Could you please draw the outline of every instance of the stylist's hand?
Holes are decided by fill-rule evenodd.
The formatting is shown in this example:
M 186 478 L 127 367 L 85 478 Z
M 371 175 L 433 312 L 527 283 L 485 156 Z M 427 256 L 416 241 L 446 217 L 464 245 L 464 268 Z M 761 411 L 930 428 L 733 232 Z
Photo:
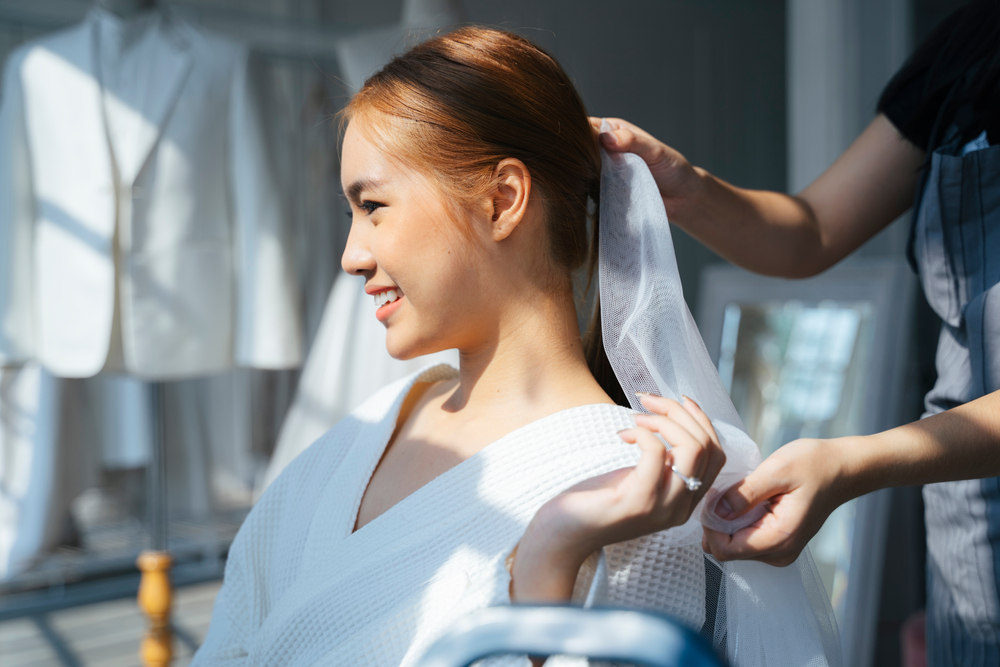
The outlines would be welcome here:
M 834 509 L 854 496 L 845 477 L 842 452 L 849 449 L 849 438 L 833 440 L 800 439 L 783 446 L 764 460 L 758 468 L 726 493 L 716 507 L 716 513 L 723 519 L 735 519 L 761 503 L 770 502 L 769 511 L 759 521 L 731 535 L 704 528 L 703 549 L 721 561 L 754 559 L 775 566 L 786 566 L 793 563 L 807 543 L 818 531 Z
M 623 441 L 637 445 L 642 450 L 636 467 L 616 470 L 584 481 L 564 491 L 539 509 L 519 543 L 512 569 L 512 597 L 519 601 L 547 601 L 568 599 L 580 567 L 589 556 L 603 546 L 636 538 L 685 523 L 725 463 L 725 455 L 709 419 L 690 398 L 682 404 L 666 398 L 646 395 L 641 398 L 644 406 L 654 414 L 635 416 L 636 427 L 618 433 Z M 698 491 L 690 491 L 682 480 L 671 471 L 671 464 L 687 476 L 703 480 Z M 673 447 L 669 453 L 654 431 Z
M 692 166 L 682 154 L 658 140 L 640 128 L 624 120 L 616 118 L 599 118 L 591 117 L 590 120 L 601 146 L 610 152 L 631 152 L 643 159 L 649 168 L 659 189 L 668 217 L 673 218 L 691 201 L 698 195 L 702 186 L 699 170 Z M 613 129 L 609 132 L 601 132 L 601 125 L 605 119 Z

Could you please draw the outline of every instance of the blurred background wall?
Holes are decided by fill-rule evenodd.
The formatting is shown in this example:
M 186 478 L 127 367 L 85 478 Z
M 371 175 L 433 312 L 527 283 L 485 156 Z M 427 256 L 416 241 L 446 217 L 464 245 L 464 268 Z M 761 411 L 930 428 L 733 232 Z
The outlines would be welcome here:
M 697 164 L 726 179 L 747 187 L 783 189 L 787 180 L 785 2 L 781 0 L 628 0 L 611 4 L 589 0 L 512 0 L 501 3 L 467 0 L 461 2 L 469 21 L 518 31 L 553 53 L 576 81 L 591 114 L 627 118 L 672 145 Z M 398 22 L 401 0 L 202 0 L 194 2 L 165 3 L 198 12 L 209 26 L 214 18 L 249 35 L 269 16 L 307 27 L 328 25 L 331 36 L 345 29 L 360 29 Z M 0 59 L 18 44 L 83 16 L 90 4 L 85 0 L 0 1 Z M 275 96 L 270 103 L 290 109 L 304 102 L 294 80 L 324 74 L 333 79 L 337 76 L 336 60 L 317 54 L 310 61 L 264 54 L 264 69 L 282 70 L 284 99 Z M 689 301 L 696 301 L 700 268 L 715 256 L 685 237 L 678 241 L 678 255 Z M 324 92 L 331 98 L 321 102 L 337 110 L 345 96 L 332 79 Z M 290 193 L 306 184 L 296 183 L 285 189 Z

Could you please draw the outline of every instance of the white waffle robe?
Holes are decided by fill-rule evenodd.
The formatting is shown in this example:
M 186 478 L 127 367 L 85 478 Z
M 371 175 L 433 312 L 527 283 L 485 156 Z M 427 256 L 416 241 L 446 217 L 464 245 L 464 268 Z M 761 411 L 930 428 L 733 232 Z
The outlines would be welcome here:
M 618 430 L 634 426 L 629 409 L 605 404 L 570 408 L 517 429 L 427 484 L 357 531 L 352 533 L 363 494 L 394 429 L 402 401 L 414 382 L 454 378 L 458 373 L 450 366 L 437 366 L 382 389 L 296 458 L 266 491 L 245 522 L 231 547 L 223 585 L 216 602 L 208 635 L 192 665 L 286 666 L 313 665 L 391 666 L 412 665 L 439 635 L 470 611 L 509 602 L 509 576 L 504 563 L 538 509 L 559 492 L 590 477 L 637 463 L 640 450 L 617 437 Z M 591 558 L 580 574 L 574 599 L 583 600 L 589 589 L 604 591 L 596 602 L 659 610 L 699 630 L 705 618 L 705 564 L 698 545 L 666 549 L 661 533 L 606 548 L 607 576 L 594 577 L 596 558 Z M 498 660 L 527 666 L 525 657 Z

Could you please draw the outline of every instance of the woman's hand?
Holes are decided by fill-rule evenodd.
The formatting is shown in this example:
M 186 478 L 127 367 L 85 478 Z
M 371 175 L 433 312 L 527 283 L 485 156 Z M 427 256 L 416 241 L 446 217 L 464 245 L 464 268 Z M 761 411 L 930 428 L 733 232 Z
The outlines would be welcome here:
M 835 440 L 800 439 L 781 447 L 741 482 L 729 489 L 717 506 L 716 511 L 722 519 L 735 519 L 761 503 L 770 501 L 769 512 L 753 524 L 730 535 L 704 528 L 703 549 L 721 561 L 752 559 L 776 566 L 786 566 L 792 563 L 836 507 L 857 495 L 846 479 L 843 452 L 852 450 L 853 439 L 842 438 Z
M 654 415 L 635 415 L 636 427 L 618 433 L 624 441 L 635 444 L 641 449 L 640 462 L 633 468 L 624 468 L 583 481 L 553 498 L 538 511 L 518 546 L 512 569 L 512 598 L 521 601 L 548 601 L 569 599 L 580 566 L 586 558 L 603 546 L 636 538 L 685 523 L 725 463 L 725 456 L 709 419 L 691 399 L 682 404 L 663 397 L 644 395 L 640 400 Z M 672 464 L 680 473 L 703 482 L 697 490 L 691 491 L 672 469 Z M 668 451 L 654 433 L 658 433 L 673 448 Z
M 643 159 L 649 168 L 659 189 L 668 216 L 671 220 L 699 195 L 703 193 L 704 187 L 699 173 L 682 154 L 633 124 L 619 118 L 598 118 L 590 117 L 590 121 L 602 147 L 611 152 L 631 152 Z M 609 132 L 601 132 L 602 122 L 606 120 L 613 130 Z

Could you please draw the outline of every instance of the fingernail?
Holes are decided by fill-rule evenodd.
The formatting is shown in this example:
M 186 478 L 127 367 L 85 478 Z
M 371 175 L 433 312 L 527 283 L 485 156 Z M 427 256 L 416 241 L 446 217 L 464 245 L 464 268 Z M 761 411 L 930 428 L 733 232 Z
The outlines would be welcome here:
M 618 140 L 616 136 L 611 132 L 602 132 L 600 135 L 601 139 L 607 144 L 614 145 L 618 145 Z
M 715 511 L 718 516 L 723 519 L 728 519 L 732 515 L 733 511 L 730 505 L 724 496 L 720 500 L 716 506 Z
M 681 399 L 682 404 L 686 404 L 690 399 L 685 395 L 682 394 L 681 397 L 682 401 Z

